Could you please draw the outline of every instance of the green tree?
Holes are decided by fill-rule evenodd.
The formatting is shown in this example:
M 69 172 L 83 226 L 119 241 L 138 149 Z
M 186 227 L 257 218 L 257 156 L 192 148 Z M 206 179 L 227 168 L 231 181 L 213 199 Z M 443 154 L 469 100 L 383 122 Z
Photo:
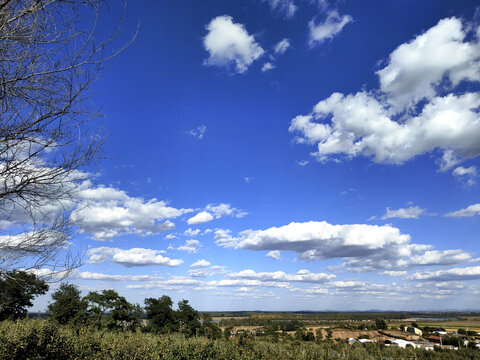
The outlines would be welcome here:
M 59 288 L 52 295 L 53 302 L 48 305 L 47 314 L 61 324 L 66 324 L 71 322 L 76 323 L 82 322 L 85 320 L 88 302 L 80 296 L 80 292 L 76 286 L 72 284 L 62 283 Z
M 200 328 L 201 330 L 201 325 L 199 319 L 199 312 L 192 307 L 188 304 L 188 300 L 182 299 L 184 300 L 179 301 L 178 304 L 177 316 L 179 321 L 180 327 L 180 331 L 186 335 L 186 336 L 191 337 L 199 334 Z
M 88 303 L 88 308 L 87 312 L 90 321 L 99 327 L 104 327 L 111 330 L 126 328 L 129 329 L 139 324 L 140 320 L 138 316 L 138 305 L 132 305 L 124 297 L 119 295 L 116 291 L 111 289 L 109 290 L 102 290 L 102 292 L 91 292 L 84 298 Z
M 203 335 L 210 339 L 218 339 L 222 337 L 222 332 L 220 328 L 214 323 L 208 313 L 202 313 L 201 318 L 201 335 Z
M 27 308 L 33 306 L 32 301 L 35 296 L 45 294 L 48 290 L 49 287 L 45 281 L 38 278 L 36 275 L 22 271 L 13 270 L 4 273 L 0 273 L 0 321 L 8 319 L 16 319 L 24 317 L 27 315 Z
M 387 330 L 388 328 L 387 322 L 382 318 L 376 318 L 375 321 L 376 328 L 382 330 Z
M 148 325 L 147 329 L 152 332 L 159 333 L 168 333 L 176 331 L 178 328 L 178 323 L 177 316 L 176 312 L 172 309 L 173 303 L 170 297 L 165 295 L 157 299 L 155 298 L 147 298 L 144 300 L 146 316 L 148 320 Z

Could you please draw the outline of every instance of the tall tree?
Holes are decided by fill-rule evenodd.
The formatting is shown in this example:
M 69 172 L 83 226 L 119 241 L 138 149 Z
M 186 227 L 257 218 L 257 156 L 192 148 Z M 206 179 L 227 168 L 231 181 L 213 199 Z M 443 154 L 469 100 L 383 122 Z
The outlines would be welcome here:
M 22 271 L 15 271 L 15 270 L 0 274 L 0 320 L 15 319 L 25 317 L 27 313 L 27 308 L 33 306 L 32 301 L 35 296 L 45 294 L 49 287 L 45 281 L 38 278 L 36 275 Z
M 53 302 L 48 305 L 47 314 L 61 324 L 84 322 L 85 319 L 88 302 L 82 298 L 77 286 L 70 284 L 62 283 L 59 288 L 52 295 Z
M 185 334 L 189 337 L 199 335 L 201 331 L 201 324 L 199 320 L 200 316 L 199 312 L 189 305 L 189 301 L 184 299 L 178 302 L 177 316 L 178 316 L 180 327 L 181 332 Z
M 168 333 L 176 331 L 178 328 L 178 321 L 176 312 L 172 309 L 173 303 L 170 297 L 165 295 L 157 299 L 155 298 L 148 298 L 144 299 L 146 316 L 148 321 L 148 329 L 153 332 L 160 333 Z
M 38 269 L 46 266 L 70 269 L 78 264 L 78 258 L 65 250 L 73 230 L 70 219 L 71 211 L 79 200 L 75 192 L 80 183 L 88 176 L 83 167 L 98 157 L 103 140 L 97 132 L 92 133 L 89 122 L 99 114 L 86 108 L 85 103 L 90 85 L 98 74 L 104 62 L 116 53 L 107 51 L 118 30 L 108 39 L 99 42 L 95 33 L 101 0 L 0 0 L 0 216 L 3 232 L 0 237 L 0 273 L 19 266 Z
M 139 316 L 139 305 L 133 305 L 127 301 L 125 297 L 121 296 L 114 290 L 108 289 L 110 290 L 102 290 L 102 292 L 91 292 L 84 298 L 88 303 L 87 313 L 90 321 L 91 322 L 99 327 L 104 327 L 113 330 L 126 328 L 130 329 L 138 325 L 140 321 Z

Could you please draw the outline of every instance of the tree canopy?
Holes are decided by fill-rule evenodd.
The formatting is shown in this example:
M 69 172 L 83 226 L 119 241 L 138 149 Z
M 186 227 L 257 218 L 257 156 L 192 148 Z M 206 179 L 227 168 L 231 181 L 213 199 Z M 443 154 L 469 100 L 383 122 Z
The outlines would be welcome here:
M 48 291 L 49 285 L 43 280 L 39 279 L 36 275 L 22 271 L 13 270 L 5 273 L 0 273 L 0 320 L 21 318 L 27 316 L 27 308 L 33 305 L 32 301 L 35 296 L 44 294 Z

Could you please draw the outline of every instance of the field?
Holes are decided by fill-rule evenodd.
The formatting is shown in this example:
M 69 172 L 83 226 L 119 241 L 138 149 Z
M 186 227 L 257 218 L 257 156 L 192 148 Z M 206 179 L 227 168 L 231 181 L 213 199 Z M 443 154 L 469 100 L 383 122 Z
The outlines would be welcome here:
M 438 350 L 432 351 L 409 348 L 388 347 L 373 343 L 364 345 L 358 344 L 351 346 L 342 341 L 335 340 L 312 342 L 301 341 L 285 338 L 280 340 L 258 338 L 247 335 L 237 336 L 232 338 L 214 340 L 203 337 L 187 338 L 180 334 L 160 335 L 138 331 L 132 332 L 114 332 L 89 328 L 63 326 L 44 320 L 5 321 L 0 323 L 0 360 L 43 360 L 48 359 L 95 360 L 191 360 L 195 359 L 230 360 L 302 360 L 332 359 L 361 360 L 387 359 L 391 360 L 416 359 L 461 359 L 480 360 L 480 350 L 462 348 L 457 351 Z

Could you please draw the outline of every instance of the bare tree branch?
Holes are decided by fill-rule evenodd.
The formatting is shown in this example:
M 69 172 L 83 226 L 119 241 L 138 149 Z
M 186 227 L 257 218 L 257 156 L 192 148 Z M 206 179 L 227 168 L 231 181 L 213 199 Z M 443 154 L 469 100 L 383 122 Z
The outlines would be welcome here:
M 112 42 L 119 36 L 123 19 L 107 40 L 97 42 L 96 30 L 99 19 L 101 0 L 0 0 L 0 274 L 20 266 L 24 269 L 41 269 L 45 267 L 62 271 L 74 269 L 80 264 L 80 259 L 69 251 L 69 241 L 74 233 L 74 224 L 69 220 L 78 200 L 75 195 L 77 188 L 89 175 L 83 170 L 87 164 L 100 157 L 104 137 L 90 130 L 89 122 L 100 114 L 85 109 L 84 105 L 91 83 L 98 75 L 104 63 L 128 47 L 137 35 L 118 49 L 111 49 Z

